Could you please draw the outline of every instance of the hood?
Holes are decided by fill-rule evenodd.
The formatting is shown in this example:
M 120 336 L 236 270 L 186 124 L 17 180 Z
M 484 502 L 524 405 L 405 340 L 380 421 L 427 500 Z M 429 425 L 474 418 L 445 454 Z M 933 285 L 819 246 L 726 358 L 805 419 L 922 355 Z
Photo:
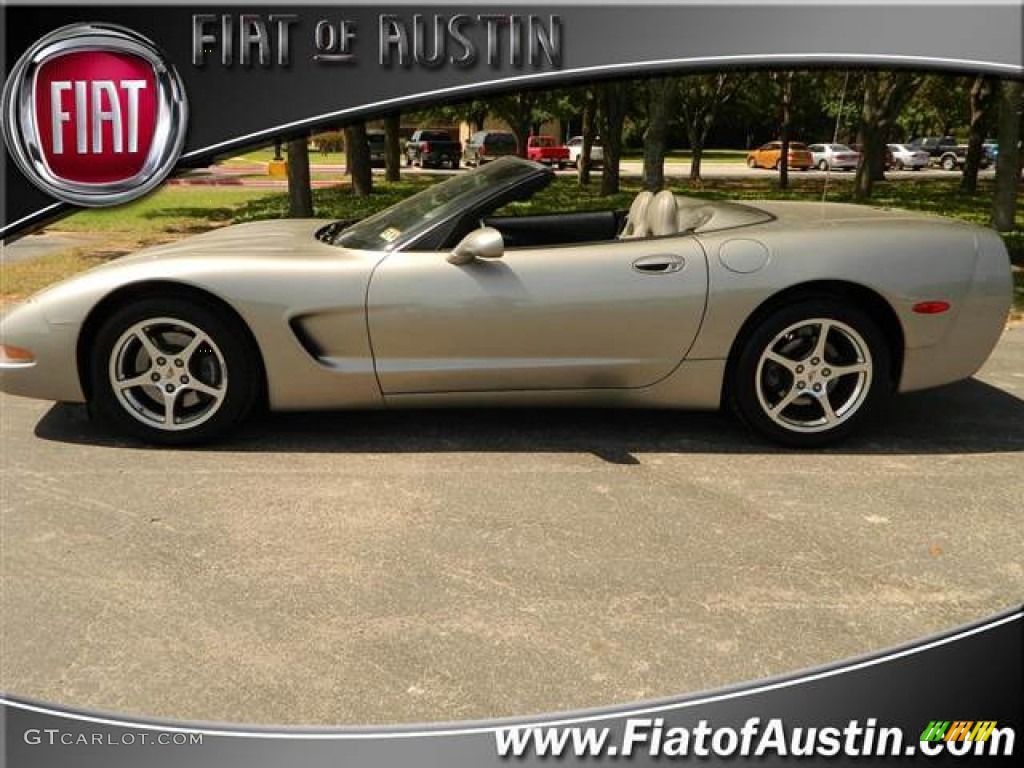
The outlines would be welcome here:
M 45 288 L 31 298 L 43 308 L 48 321 L 58 323 L 80 322 L 95 302 L 115 288 L 134 282 L 149 280 L 175 280 L 202 286 L 212 279 L 230 282 L 234 275 L 278 275 L 292 266 L 300 270 L 317 269 L 311 262 L 321 262 L 334 268 L 365 272 L 384 254 L 352 251 L 324 243 L 316 238 L 316 231 L 328 222 L 321 220 L 301 220 L 285 219 L 230 226 L 163 245 L 151 247 L 106 263 Z
M 301 251 L 306 254 L 316 251 L 318 245 L 330 249 L 329 253 L 337 256 L 342 250 L 320 243 L 315 236 L 316 231 L 331 222 L 318 219 L 278 219 L 228 226 L 166 244 L 152 246 L 116 260 L 113 264 L 123 264 L 161 259 L 202 256 L 209 256 L 218 258 L 243 257 L 251 260 L 266 257 L 278 258 Z

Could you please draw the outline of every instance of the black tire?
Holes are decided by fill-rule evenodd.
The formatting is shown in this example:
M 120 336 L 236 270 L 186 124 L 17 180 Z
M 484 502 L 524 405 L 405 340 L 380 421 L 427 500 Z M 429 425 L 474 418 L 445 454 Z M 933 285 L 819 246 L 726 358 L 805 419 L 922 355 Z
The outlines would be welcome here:
M 773 167 L 774 171 L 781 171 L 782 165 L 782 163 L 781 159 L 776 161 Z
M 818 164 L 818 169 L 823 172 L 829 170 L 829 165 L 827 160 L 822 159 Z
M 867 313 L 837 297 L 808 298 L 776 309 L 751 328 L 738 345 L 735 359 L 731 361 L 728 386 L 730 406 L 750 428 L 772 441 L 794 448 L 815 448 L 841 440 L 860 428 L 892 392 L 892 353 L 883 333 Z M 820 329 L 828 322 L 825 354 L 816 358 Z M 776 362 L 776 358 L 788 361 L 784 366 Z M 851 367 L 857 372 L 839 373 Z
M 92 343 L 92 356 L 89 362 L 90 410 L 117 431 L 160 445 L 199 444 L 222 436 L 236 427 L 252 411 L 264 384 L 259 352 L 242 322 L 212 304 L 189 298 L 155 297 L 129 303 L 114 312 L 100 327 Z M 114 393 L 113 377 L 125 381 L 136 375 L 147 383 L 118 389 L 122 394 Z M 137 331 L 141 329 L 156 351 L 165 355 L 153 361 Z M 169 407 L 164 392 L 167 387 L 177 388 Z M 165 425 L 169 408 L 172 426 L 163 426 L 157 421 L 162 410 Z M 195 341 L 195 351 L 176 359 L 175 354 L 189 352 L 188 342 Z M 125 367 L 135 368 L 122 379 Z M 198 387 L 205 386 L 210 392 L 201 392 Z
M 955 170 L 957 166 L 956 158 L 948 155 L 943 157 L 940 164 L 943 170 L 950 171 Z
M 757 167 L 756 159 L 752 157 L 748 157 L 746 162 L 748 167 L 752 169 L 756 169 Z
M 407 152 L 405 155 L 405 164 L 407 167 L 411 167 L 413 163 L 413 159 L 411 154 Z
M 894 166 L 895 170 L 899 171 L 903 171 L 905 168 L 904 163 L 900 160 L 896 160 L 894 164 Z

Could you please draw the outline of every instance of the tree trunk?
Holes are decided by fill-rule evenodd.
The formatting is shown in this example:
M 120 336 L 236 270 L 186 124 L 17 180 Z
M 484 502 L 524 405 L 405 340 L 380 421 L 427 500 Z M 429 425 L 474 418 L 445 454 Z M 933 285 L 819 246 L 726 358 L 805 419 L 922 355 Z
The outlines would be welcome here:
M 992 212 L 993 227 L 1000 232 L 1014 231 L 1016 208 L 1021 185 L 1021 155 L 1019 144 L 1021 137 L 1021 110 L 1024 103 L 1024 81 L 1007 79 L 1002 81 L 999 92 L 998 134 L 999 154 L 997 159 L 995 189 Z
M 781 150 L 779 164 L 779 189 L 784 190 L 788 189 L 789 175 L 789 157 L 793 87 L 795 74 L 791 71 L 782 74 L 780 134 Z
M 664 187 L 665 180 L 664 167 L 667 144 L 667 130 L 669 107 L 669 99 L 672 88 L 672 81 L 667 78 L 659 78 L 648 82 L 648 123 L 644 136 L 643 167 L 642 183 L 644 189 L 656 192 Z
M 865 89 L 862 110 L 861 121 L 858 133 L 862 146 L 862 157 L 857 169 L 854 186 L 854 196 L 856 200 L 863 201 L 870 198 L 875 179 L 871 167 L 875 150 L 878 143 L 877 139 L 879 119 L 879 86 L 876 72 L 868 72 L 865 77 Z
M 592 148 L 595 142 L 596 134 L 596 98 L 593 89 L 587 88 L 585 92 L 582 116 L 582 144 L 578 164 L 578 181 L 580 186 L 589 186 L 592 167 Z
M 358 122 L 345 126 L 345 137 L 348 162 L 348 171 L 352 180 L 352 187 L 355 194 L 360 197 L 365 197 L 372 194 L 372 173 L 369 150 L 364 122 Z
M 287 167 L 289 202 L 289 216 L 293 218 L 312 218 L 313 210 L 308 148 L 308 141 L 305 137 L 288 142 L 288 156 Z
M 623 130 L 628 100 L 629 85 L 624 82 L 612 82 L 600 87 L 600 105 L 603 158 L 601 196 L 617 194 L 620 189 L 620 164 Z
M 863 201 L 870 198 L 875 181 L 884 180 L 886 143 L 895 127 L 899 114 L 924 82 L 924 75 L 911 72 L 884 72 L 872 71 L 865 74 L 864 83 L 865 87 L 860 126 L 858 134 L 862 138 L 863 154 L 861 163 L 857 170 L 854 193 L 856 200 Z
M 400 114 L 391 114 L 384 118 L 386 181 L 391 182 L 398 182 L 401 177 L 401 165 L 402 157 L 399 132 L 400 126 Z
M 744 77 L 735 73 L 718 73 L 713 75 L 692 75 L 675 80 L 675 85 L 670 92 L 668 112 L 673 113 L 677 108 L 688 139 L 691 152 L 690 180 L 696 182 L 700 180 L 701 174 L 703 151 L 706 141 L 721 106 L 730 101 L 743 83 Z
M 970 92 L 970 129 L 967 153 L 960 188 L 962 192 L 971 193 L 976 192 L 978 174 L 983 155 L 983 144 L 989 121 L 989 109 L 995 89 L 993 79 L 979 74 L 975 79 Z
M 691 181 L 699 181 L 701 178 L 701 172 L 703 149 L 703 140 L 696 142 L 691 141 L 691 161 L 689 177 Z

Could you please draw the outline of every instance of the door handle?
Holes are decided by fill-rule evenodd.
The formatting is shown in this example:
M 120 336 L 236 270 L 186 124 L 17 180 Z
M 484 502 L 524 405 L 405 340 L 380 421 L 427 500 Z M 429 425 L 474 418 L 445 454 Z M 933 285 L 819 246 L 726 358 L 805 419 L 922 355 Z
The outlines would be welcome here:
M 632 264 L 633 269 L 644 274 L 666 274 L 678 272 L 685 266 L 685 261 L 683 257 L 675 254 L 657 254 L 636 259 Z

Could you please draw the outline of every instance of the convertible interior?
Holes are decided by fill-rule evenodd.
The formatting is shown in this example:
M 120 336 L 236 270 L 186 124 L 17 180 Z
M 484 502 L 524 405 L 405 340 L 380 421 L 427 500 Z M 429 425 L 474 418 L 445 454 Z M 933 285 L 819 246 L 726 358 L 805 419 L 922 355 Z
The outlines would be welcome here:
M 639 193 L 628 210 L 595 211 L 524 216 L 489 216 L 480 221 L 483 225 L 495 228 L 502 234 L 506 247 L 513 248 L 540 247 L 636 238 L 655 237 L 712 231 L 763 222 L 771 219 L 770 215 L 751 207 L 729 203 L 710 202 L 695 198 L 678 197 L 667 189 L 655 194 L 647 190 Z

